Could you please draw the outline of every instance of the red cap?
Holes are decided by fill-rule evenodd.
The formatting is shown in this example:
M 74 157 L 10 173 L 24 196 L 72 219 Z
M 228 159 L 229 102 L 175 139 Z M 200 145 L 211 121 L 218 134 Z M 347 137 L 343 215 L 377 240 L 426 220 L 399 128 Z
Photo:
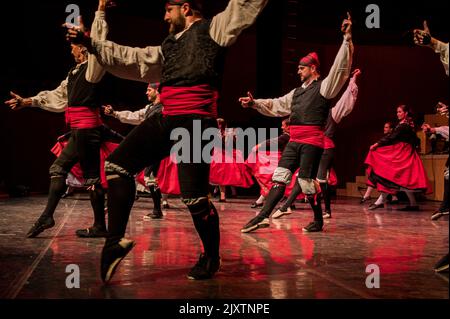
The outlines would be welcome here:
M 159 82 L 154 82 L 156 83 L 150 83 L 148 84 L 148 88 L 152 88 L 156 90 L 159 88 L 160 84 Z
M 311 67 L 309 66 L 315 65 L 317 69 L 318 68 L 320 67 L 320 64 L 318 56 L 316 52 L 310 52 L 312 53 L 308 53 L 305 57 L 301 58 L 299 64 L 301 65 Z

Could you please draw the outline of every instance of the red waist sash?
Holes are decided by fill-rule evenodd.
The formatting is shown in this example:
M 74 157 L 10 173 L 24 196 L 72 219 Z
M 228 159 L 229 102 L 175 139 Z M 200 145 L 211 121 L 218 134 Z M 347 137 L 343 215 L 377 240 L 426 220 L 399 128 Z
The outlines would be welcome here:
M 218 91 L 212 88 L 208 85 L 196 85 L 198 86 L 186 87 L 163 87 L 160 97 L 163 105 L 163 115 L 173 116 L 174 115 L 181 115 L 196 114 L 198 115 L 216 118 L 217 116 L 217 107 Z
M 324 148 L 324 132 L 321 126 L 296 125 L 290 125 L 290 142 L 294 142 L 302 144 L 306 144 L 313 145 L 319 147 Z
M 76 129 L 85 129 L 94 128 L 102 125 L 103 124 L 100 116 L 100 112 L 99 108 L 84 107 L 80 107 L 67 107 L 65 115 L 66 117 L 66 122 L 71 128 Z

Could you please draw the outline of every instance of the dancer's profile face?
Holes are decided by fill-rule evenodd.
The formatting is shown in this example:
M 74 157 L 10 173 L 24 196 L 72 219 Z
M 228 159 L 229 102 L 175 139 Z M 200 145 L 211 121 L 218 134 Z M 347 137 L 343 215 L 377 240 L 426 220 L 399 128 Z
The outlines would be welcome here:
M 158 93 L 157 90 L 149 86 L 147 89 L 146 94 L 149 101 L 151 102 L 155 101 L 156 98 Z
M 405 119 L 407 115 L 407 111 L 406 113 L 401 107 L 398 107 L 397 110 L 397 117 L 399 121 L 401 121 Z
M 306 82 L 311 78 L 312 74 L 312 72 L 311 67 L 307 66 L 299 65 L 298 68 L 298 75 L 299 75 L 302 82 Z
M 384 125 L 383 132 L 384 134 L 388 134 L 392 132 L 392 129 L 389 123 L 385 123 Z
M 77 45 L 71 44 L 71 53 L 73 56 L 76 62 L 76 63 L 80 63 L 85 61 L 85 55 L 84 55 L 82 47 Z
M 169 24 L 169 32 L 172 34 L 176 34 L 184 30 L 186 26 L 186 19 L 183 13 L 184 10 L 186 10 L 185 5 L 184 3 L 182 6 L 178 5 L 166 5 L 166 12 L 163 20 Z

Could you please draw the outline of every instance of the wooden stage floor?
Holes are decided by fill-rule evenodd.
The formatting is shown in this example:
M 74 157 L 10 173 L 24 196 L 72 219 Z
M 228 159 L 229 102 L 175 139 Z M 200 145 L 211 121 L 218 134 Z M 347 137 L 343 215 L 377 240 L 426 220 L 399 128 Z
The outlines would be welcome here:
M 430 221 L 430 213 L 439 206 L 437 202 L 421 202 L 421 212 L 397 212 L 394 207 L 372 211 L 353 198 L 340 198 L 333 202 L 333 218 L 325 221 L 325 232 L 306 234 L 300 229 L 312 219 L 312 213 L 304 203 L 297 203 L 297 209 L 293 214 L 272 222 L 271 227 L 248 234 L 242 234 L 239 229 L 258 211 L 250 208 L 251 199 L 230 199 L 225 203 L 215 203 L 220 213 L 222 268 L 213 279 L 205 281 L 190 281 L 185 276 L 200 254 L 200 244 L 189 214 L 179 199 L 170 199 L 172 208 L 165 211 L 163 220 L 144 220 L 143 216 L 152 209 L 151 199 L 142 198 L 135 202 L 126 237 L 136 240 L 137 245 L 123 261 L 111 283 L 107 286 L 102 285 L 99 274 L 99 261 L 104 239 L 79 239 L 74 234 L 76 229 L 89 226 L 92 214 L 89 202 L 83 193 L 62 201 L 56 211 L 56 226 L 44 232 L 38 238 L 28 239 L 24 236 L 44 207 L 46 198 L 42 196 L 0 200 L 0 297 L 24 299 L 35 298 L 71 298 L 204 299 L 273 299 L 334 298 L 449 298 L 448 273 L 436 274 L 433 270 L 434 263 L 448 251 L 448 216 L 436 221 Z M 366 266 L 376 264 L 380 271 L 380 288 L 366 288 Z M 68 265 L 77 265 L 80 272 L 80 287 L 68 289 L 66 283 Z

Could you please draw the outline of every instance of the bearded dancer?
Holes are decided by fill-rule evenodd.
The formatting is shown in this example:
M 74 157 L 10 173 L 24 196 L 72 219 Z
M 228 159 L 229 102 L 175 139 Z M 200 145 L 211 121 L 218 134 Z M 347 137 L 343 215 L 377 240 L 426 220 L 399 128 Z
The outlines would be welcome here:
M 241 32 L 253 23 L 266 4 L 268 0 L 230 0 L 226 9 L 209 20 L 203 19 L 200 1 L 194 0 L 169 0 L 166 4 L 166 11 L 164 19 L 170 26 L 170 33 L 161 46 L 151 46 L 142 49 L 122 46 L 109 41 L 96 41 L 75 30 L 69 30 L 70 37 L 86 45 L 108 71 L 120 77 L 147 82 L 161 82 L 160 91 L 164 114 L 147 119 L 130 133 L 105 164 L 109 183 L 108 203 L 109 219 L 109 236 L 102 251 L 101 266 L 101 278 L 106 282 L 111 279 L 120 261 L 127 255 L 134 245 L 133 241 L 124 238 L 129 215 L 134 201 L 135 187 L 133 176 L 147 166 L 158 162 L 169 154 L 171 145 L 170 133 L 176 128 L 188 131 L 191 146 L 197 142 L 191 139 L 195 125 L 200 126 L 200 131 L 216 126 L 218 90 L 224 66 L 225 48 L 234 43 Z M 187 275 L 189 279 L 210 279 L 220 267 L 219 245 L 220 237 L 218 213 L 208 197 L 210 157 L 199 163 L 193 163 L 192 158 L 199 154 L 192 152 L 191 161 L 178 163 L 179 181 L 184 203 L 188 206 L 196 229 L 203 244 L 204 251 L 196 264 Z
M 351 39 L 351 16 L 347 13 L 348 18 L 343 21 L 341 29 L 344 34 L 344 40 L 328 76 L 323 80 L 319 80 L 319 61 L 316 53 L 310 53 L 299 61 L 298 73 L 303 83 L 301 87 L 293 90 L 286 95 L 276 99 L 264 99 L 254 100 L 251 95 L 239 99 L 243 107 L 253 107 L 263 114 L 270 116 L 285 116 L 290 115 L 290 140 L 284 151 L 278 166 L 272 177 L 274 183 L 267 198 L 264 206 L 259 214 L 248 222 L 240 231 L 245 233 L 269 226 L 269 217 L 273 210 L 284 194 L 286 185 L 290 183 L 292 176 L 296 169 L 300 167 L 298 177 L 302 192 L 306 195 L 314 213 L 314 221 L 302 229 L 308 232 L 315 232 L 322 231 L 323 219 L 320 198 L 316 197 L 319 186 L 315 182 L 324 146 L 324 127 L 330 108 L 330 100 L 337 95 L 348 78 L 350 71 L 353 52 L 353 45 Z
M 84 46 L 77 44 L 71 44 L 72 52 L 77 65 L 71 69 L 66 79 L 55 89 L 51 91 L 43 91 L 34 97 L 24 98 L 12 92 L 13 98 L 5 103 L 14 110 L 26 107 L 39 107 L 45 110 L 55 112 L 66 112 L 66 121 L 71 129 L 71 136 L 67 146 L 58 157 L 50 168 L 50 186 L 47 205 L 40 217 L 28 232 L 27 237 L 32 238 L 37 236 L 45 230 L 54 226 L 55 222 L 53 216 L 60 199 L 66 189 L 66 178 L 72 167 L 79 161 L 83 171 L 85 180 L 84 185 L 89 188 L 91 204 L 94 212 L 94 223 L 92 227 L 75 231 L 78 237 L 105 237 L 106 229 L 104 213 L 104 205 L 105 191 L 101 185 L 100 172 L 100 149 L 105 134 L 99 111 L 100 103 L 98 95 L 98 85 L 105 72 L 93 55 L 88 54 Z M 98 39 L 105 39 L 108 31 L 105 20 L 105 12 L 106 0 L 100 0 L 91 31 L 91 37 Z
M 335 145 L 333 139 L 337 126 L 344 117 L 351 113 L 356 102 L 358 91 L 356 80 L 361 73 L 360 69 L 356 69 L 353 73 L 353 75 L 349 82 L 348 87 L 334 107 L 330 110 L 325 128 L 324 137 L 325 135 L 324 151 L 322 155 L 317 176 L 317 180 L 320 184 L 322 196 L 324 201 L 325 209 L 323 216 L 325 218 L 331 218 L 331 202 L 329 184 L 330 173 L 333 166 L 335 153 Z M 290 213 L 289 206 L 290 208 L 294 201 L 301 192 L 301 188 L 298 182 L 295 185 L 291 193 L 286 201 L 276 212 L 272 214 L 272 218 L 279 218 Z
M 146 119 L 154 114 L 162 112 L 162 105 L 160 102 L 160 96 L 158 91 L 159 83 L 150 83 L 147 88 L 146 95 L 150 103 L 143 108 L 134 112 L 130 111 L 115 111 L 112 106 L 108 105 L 104 107 L 104 113 L 117 119 L 123 123 L 134 125 L 138 125 Z M 146 167 L 144 171 L 144 182 L 150 191 L 150 192 L 154 205 L 152 213 L 145 216 L 154 219 L 160 219 L 163 217 L 163 213 L 161 209 L 161 203 L 162 195 L 156 179 L 160 163 Z

